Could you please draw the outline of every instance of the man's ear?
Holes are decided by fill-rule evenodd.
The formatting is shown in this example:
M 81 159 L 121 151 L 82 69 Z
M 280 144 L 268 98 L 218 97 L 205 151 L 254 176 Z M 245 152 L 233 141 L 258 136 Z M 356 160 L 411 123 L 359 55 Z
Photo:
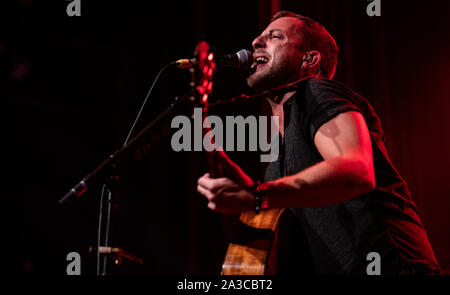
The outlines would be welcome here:
M 302 63 L 302 69 L 309 71 L 319 66 L 320 64 L 321 59 L 321 55 L 319 51 L 317 51 L 313 50 L 315 51 L 308 51 L 304 56 Z

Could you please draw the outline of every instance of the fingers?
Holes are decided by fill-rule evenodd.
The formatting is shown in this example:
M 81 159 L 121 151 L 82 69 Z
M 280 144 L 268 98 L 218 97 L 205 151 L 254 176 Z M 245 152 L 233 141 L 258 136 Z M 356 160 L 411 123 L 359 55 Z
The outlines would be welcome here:
M 215 211 L 225 213 L 241 212 L 244 208 L 253 206 L 253 202 L 250 206 L 245 205 L 250 202 L 245 201 L 249 193 L 238 184 L 229 178 L 211 178 L 208 172 L 198 179 L 197 190 L 200 194 L 207 198 L 208 202 L 208 208 Z M 252 203 L 254 198 L 251 196 Z
M 200 185 L 197 185 L 197 191 L 208 199 L 210 202 L 215 199 L 215 194 Z
M 226 178 L 210 178 L 209 173 L 208 173 L 200 177 L 198 181 L 198 185 L 212 192 L 213 193 L 215 193 L 225 186 L 229 186 L 233 184 L 233 183 L 230 179 Z
M 218 210 L 217 209 L 216 199 L 217 195 L 208 190 L 200 185 L 197 185 L 197 191 L 208 199 L 208 208 L 214 211 Z
M 229 179 L 225 178 L 219 178 L 215 179 L 210 177 L 209 173 L 207 173 L 198 179 L 197 191 L 201 194 L 205 196 L 210 202 L 213 201 L 218 194 L 232 183 Z
M 197 185 L 197 191 L 208 199 L 208 208 L 212 210 L 216 210 L 217 208 L 217 206 L 215 202 L 216 196 L 216 195 L 211 192 L 203 187 L 199 185 Z
M 209 202 L 208 204 L 208 208 L 212 210 L 216 210 L 217 208 L 217 207 L 216 203 L 212 202 Z

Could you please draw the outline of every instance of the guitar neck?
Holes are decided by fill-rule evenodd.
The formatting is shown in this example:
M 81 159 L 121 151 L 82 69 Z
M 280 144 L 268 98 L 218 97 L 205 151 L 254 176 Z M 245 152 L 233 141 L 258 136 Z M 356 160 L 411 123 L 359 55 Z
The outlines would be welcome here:
M 215 143 L 213 135 L 211 129 L 210 123 L 207 116 L 207 112 L 205 110 L 202 114 L 203 127 L 202 130 L 203 136 L 203 140 L 211 143 L 212 151 L 205 151 L 208 162 L 210 174 L 211 178 L 216 178 L 225 176 L 223 166 L 220 160 L 219 161 L 219 156 L 216 149 L 217 147 Z

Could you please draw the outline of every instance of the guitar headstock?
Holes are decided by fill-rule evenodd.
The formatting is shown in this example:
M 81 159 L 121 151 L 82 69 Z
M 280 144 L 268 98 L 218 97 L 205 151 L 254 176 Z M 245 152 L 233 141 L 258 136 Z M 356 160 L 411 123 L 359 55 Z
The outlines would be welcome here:
M 204 41 L 200 41 L 197 45 L 194 52 L 196 63 L 190 70 L 192 79 L 191 83 L 192 91 L 192 97 L 191 99 L 196 107 L 201 106 L 202 108 L 202 134 L 210 141 L 212 145 L 215 145 L 215 140 L 210 131 L 211 129 L 207 116 L 208 106 L 208 99 L 213 90 L 213 80 L 216 69 L 216 65 L 214 61 L 214 53 L 210 52 L 210 47 L 208 43 Z M 222 162 L 216 160 L 217 154 L 214 152 L 207 152 L 207 156 L 211 177 L 224 176 Z
M 208 99 L 211 94 L 213 90 L 213 80 L 216 69 L 216 65 L 214 62 L 214 53 L 210 51 L 210 47 L 208 43 L 204 41 L 200 41 L 197 45 L 194 51 L 194 56 L 196 59 L 196 63 L 194 67 L 190 68 L 191 76 L 192 96 L 191 100 L 194 101 L 195 106 L 202 106 L 204 112 L 208 111 L 207 110 Z

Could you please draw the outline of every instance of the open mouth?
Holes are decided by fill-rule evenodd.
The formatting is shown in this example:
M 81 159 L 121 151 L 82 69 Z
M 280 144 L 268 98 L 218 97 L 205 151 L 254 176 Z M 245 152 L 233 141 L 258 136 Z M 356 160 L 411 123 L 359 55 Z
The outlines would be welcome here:
M 267 64 L 269 62 L 269 58 L 261 55 L 260 56 L 256 56 L 255 55 L 253 64 L 251 68 L 252 68 L 252 73 L 254 73 L 259 67 L 260 66 Z
M 257 65 L 261 64 L 265 64 L 270 60 L 267 57 L 261 56 L 259 56 L 255 58 L 255 64 Z

